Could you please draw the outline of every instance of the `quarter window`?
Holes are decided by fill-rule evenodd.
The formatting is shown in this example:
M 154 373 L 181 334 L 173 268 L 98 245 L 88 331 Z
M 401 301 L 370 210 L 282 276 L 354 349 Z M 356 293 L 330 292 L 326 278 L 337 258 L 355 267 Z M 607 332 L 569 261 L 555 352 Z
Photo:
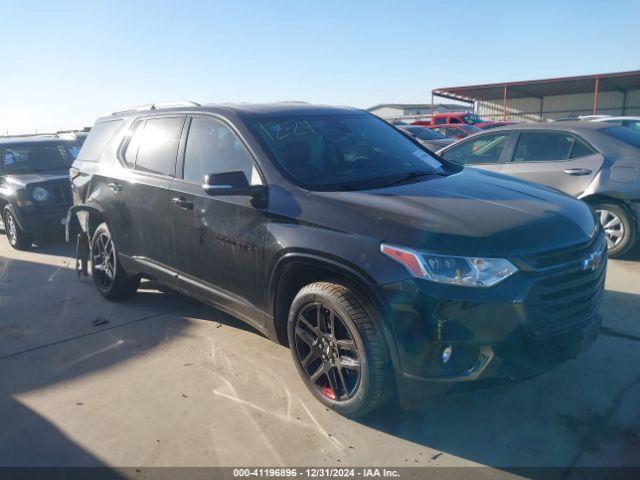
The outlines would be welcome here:
M 175 174 L 175 165 L 177 154 L 177 148 L 184 119 L 183 117 L 162 117 L 148 119 L 144 127 L 136 130 L 132 139 L 132 143 L 139 140 L 139 146 L 135 165 L 135 169 L 139 171 L 171 176 Z
M 572 159 L 580 158 L 586 156 L 592 155 L 596 153 L 594 149 L 581 140 L 576 138 L 574 142 L 570 157 Z
M 498 163 L 500 159 L 505 146 L 510 135 L 510 132 L 496 133 L 488 134 L 476 137 L 453 147 L 443 153 L 442 157 L 446 160 L 452 161 L 461 164 L 471 165 L 476 164 L 493 164 Z
M 96 123 L 91 130 L 78 155 L 77 155 L 79 159 L 84 161 L 95 162 L 99 160 L 100 156 L 109 142 L 114 136 L 122 124 L 122 120 L 111 120 Z
M 571 152 L 575 137 L 569 134 L 560 132 L 547 132 L 523 131 L 520 136 L 513 157 L 513 162 L 536 161 L 556 161 L 567 160 Z
M 260 177 L 253 164 L 251 156 L 235 134 L 223 123 L 215 119 L 204 117 L 194 117 L 191 122 L 186 146 L 183 179 L 199 184 L 203 183 L 204 176 L 209 174 L 236 171 L 242 171 L 251 185 L 258 185 L 262 184 Z

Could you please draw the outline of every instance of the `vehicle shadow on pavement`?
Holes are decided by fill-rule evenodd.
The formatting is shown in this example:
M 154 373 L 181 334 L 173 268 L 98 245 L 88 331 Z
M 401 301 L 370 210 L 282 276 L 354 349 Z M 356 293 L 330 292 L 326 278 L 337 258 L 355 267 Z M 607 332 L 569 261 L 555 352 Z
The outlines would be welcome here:
M 97 309 L 90 315 L 76 307 L 83 304 L 104 305 L 89 279 L 78 280 L 72 269 L 0 255 L 0 379 L 0 467 L 107 467 L 96 455 L 74 441 L 73 434 L 77 427 L 75 423 L 60 425 L 48 419 L 57 417 L 57 411 L 67 411 L 75 421 L 90 424 L 102 414 L 80 397 L 50 406 L 45 399 L 48 391 L 63 389 L 70 383 L 79 382 L 97 372 L 107 370 L 155 348 L 169 339 L 180 335 L 183 324 L 179 322 L 162 322 L 163 313 L 183 310 L 194 302 L 178 294 L 165 295 L 143 290 L 134 298 L 114 307 L 111 311 Z M 53 243 L 39 248 L 38 252 L 54 255 L 69 254 L 69 245 Z M 126 441 L 127 429 L 115 431 L 104 441 Z M 109 478 L 119 478 L 119 473 L 112 469 Z M 138 326 L 138 330 L 118 327 L 123 325 Z

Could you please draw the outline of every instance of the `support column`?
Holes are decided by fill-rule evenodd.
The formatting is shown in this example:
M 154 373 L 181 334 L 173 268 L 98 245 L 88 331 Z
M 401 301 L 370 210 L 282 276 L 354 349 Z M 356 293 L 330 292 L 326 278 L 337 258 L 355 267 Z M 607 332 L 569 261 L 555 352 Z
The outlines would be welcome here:
M 506 120 L 507 112 L 507 86 L 508 85 L 504 84 L 503 99 L 503 121 Z
M 593 115 L 597 114 L 598 102 L 599 81 L 599 77 L 596 77 L 595 80 L 594 98 L 593 109 Z
M 431 124 L 433 124 L 434 108 L 434 95 L 432 90 L 431 95 Z

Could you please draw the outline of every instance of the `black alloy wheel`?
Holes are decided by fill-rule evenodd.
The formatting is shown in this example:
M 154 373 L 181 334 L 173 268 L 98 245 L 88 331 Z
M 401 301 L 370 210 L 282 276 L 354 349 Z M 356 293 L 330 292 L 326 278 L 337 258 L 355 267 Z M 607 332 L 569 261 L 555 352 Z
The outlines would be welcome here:
M 110 231 L 104 222 L 95 229 L 91 243 L 91 257 L 92 275 L 94 283 L 102 295 L 109 300 L 116 300 L 125 298 L 134 294 L 137 290 L 140 281 L 139 277 L 131 277 L 120 265 L 115 243 Z
M 315 302 L 307 305 L 298 315 L 295 327 L 295 333 L 296 343 L 294 348 L 300 364 L 308 376 L 309 381 L 320 394 L 331 400 L 343 401 L 352 398 L 359 385 L 361 369 L 361 356 L 353 336 L 346 324 L 334 309 L 326 307 L 320 303 Z
M 298 292 L 291 305 L 288 318 L 287 333 L 294 363 L 305 385 L 320 402 L 347 417 L 361 416 L 383 404 L 395 394 L 393 370 L 385 337 L 380 329 L 380 314 L 377 308 L 351 287 L 338 283 L 322 281 L 307 285 Z

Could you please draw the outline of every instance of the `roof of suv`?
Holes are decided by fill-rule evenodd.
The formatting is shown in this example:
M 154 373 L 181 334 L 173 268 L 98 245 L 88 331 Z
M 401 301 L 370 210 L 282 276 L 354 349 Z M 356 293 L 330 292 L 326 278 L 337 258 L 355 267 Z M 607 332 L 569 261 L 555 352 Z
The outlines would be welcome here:
M 166 108 L 136 108 L 129 110 L 120 111 L 101 118 L 103 119 L 123 117 L 128 117 L 134 115 L 145 115 L 155 113 L 182 112 L 186 111 L 195 112 L 199 111 L 204 112 L 220 113 L 222 112 L 240 114 L 250 116 L 294 115 L 315 115 L 338 114 L 368 113 L 362 110 L 351 107 L 343 107 L 320 105 L 314 105 L 301 102 L 279 102 L 275 103 L 263 103 L 259 104 L 245 103 L 230 103 L 195 105 L 189 105 Z

